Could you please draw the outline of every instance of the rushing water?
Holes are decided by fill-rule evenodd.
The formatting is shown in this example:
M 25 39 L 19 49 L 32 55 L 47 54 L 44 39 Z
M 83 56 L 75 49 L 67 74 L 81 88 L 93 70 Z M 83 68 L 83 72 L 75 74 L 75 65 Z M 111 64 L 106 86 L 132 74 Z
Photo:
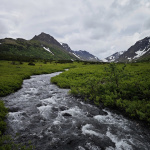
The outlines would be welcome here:
M 3 98 L 7 107 L 8 107 L 10 111 L 7 120 L 8 128 L 7 133 L 11 134 L 17 142 L 28 143 L 30 140 L 32 144 L 36 146 L 36 150 L 104 150 L 150 150 L 150 135 L 149 130 L 145 129 L 141 127 L 136 123 L 126 119 L 122 115 L 118 115 L 107 110 L 101 110 L 95 106 L 83 102 L 79 99 L 75 98 L 68 94 L 69 90 L 65 89 L 61 89 L 54 85 L 50 83 L 50 78 L 59 74 L 61 72 L 51 73 L 53 74 L 33 76 L 30 78 L 32 79 L 24 80 L 23 84 L 22 89 L 8 96 Z

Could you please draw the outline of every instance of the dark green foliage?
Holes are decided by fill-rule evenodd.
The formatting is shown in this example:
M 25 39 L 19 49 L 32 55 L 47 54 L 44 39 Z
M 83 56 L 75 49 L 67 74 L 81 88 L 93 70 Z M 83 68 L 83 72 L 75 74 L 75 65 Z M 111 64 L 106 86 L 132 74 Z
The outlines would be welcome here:
M 29 62 L 28 65 L 35 66 L 35 64 L 33 62 Z
M 6 116 L 8 111 L 6 110 L 8 109 L 4 107 L 4 105 L 3 101 L 0 100 L 0 135 L 4 132 L 6 127 L 6 122 L 5 124 L 4 120 Z

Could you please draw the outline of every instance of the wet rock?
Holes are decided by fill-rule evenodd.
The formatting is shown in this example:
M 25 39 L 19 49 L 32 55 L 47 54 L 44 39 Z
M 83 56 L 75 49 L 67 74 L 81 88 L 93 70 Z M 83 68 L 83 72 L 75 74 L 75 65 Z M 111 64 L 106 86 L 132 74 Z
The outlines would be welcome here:
M 99 115 L 106 115 L 104 116 L 108 115 L 108 113 L 102 110 L 100 110 Z
M 39 103 L 35 106 L 37 107 L 41 107 L 42 105 L 42 103 Z
M 25 117 L 28 117 L 28 115 L 24 112 L 21 114 Z
M 62 116 L 71 117 L 72 115 L 68 113 L 64 113 L 63 115 L 62 113 Z
M 19 107 L 10 107 L 9 110 L 9 112 L 18 112 L 19 111 Z
M 59 109 L 62 111 L 69 109 L 68 108 L 64 106 L 60 106 Z
M 52 107 L 52 111 L 58 111 L 58 108 L 56 107 Z
M 91 116 L 92 117 L 100 114 L 100 110 L 98 109 L 89 109 L 88 116 Z
M 32 122 L 30 123 L 35 123 L 40 122 L 41 118 L 41 116 L 35 115 L 36 116 L 32 116 L 30 121 Z
M 97 108 L 98 109 L 89 109 L 89 111 L 87 115 L 88 117 L 92 117 L 98 115 L 108 115 L 108 113 L 102 110 Z

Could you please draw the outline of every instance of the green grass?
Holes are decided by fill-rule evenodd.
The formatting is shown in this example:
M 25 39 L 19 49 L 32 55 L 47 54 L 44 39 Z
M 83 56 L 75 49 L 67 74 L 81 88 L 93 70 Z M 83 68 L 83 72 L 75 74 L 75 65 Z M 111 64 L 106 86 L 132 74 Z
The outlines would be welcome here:
M 27 63 L 20 64 L 19 62 L 15 62 L 15 65 L 11 64 L 13 63 L 9 61 L 0 61 L 0 97 L 3 96 L 7 95 L 21 88 L 21 86 L 24 78 L 25 79 L 30 78 L 31 75 L 46 74 L 59 71 L 64 71 L 64 69 L 74 67 L 74 64 L 63 64 L 49 63 L 45 64 L 42 62 L 34 62 L 35 66 L 29 65 L 28 65 L 29 63 L 25 62 Z
M 130 64 L 115 64 L 87 65 L 72 69 L 57 76 L 52 78 L 51 81 L 57 85 L 62 88 L 71 88 L 70 93 L 76 96 L 82 96 L 85 100 L 88 99 L 92 101 L 98 106 L 101 102 L 105 106 L 121 110 L 127 114 L 131 117 L 148 122 L 150 125 L 150 67 L 149 69 L 150 63 L 134 63 Z

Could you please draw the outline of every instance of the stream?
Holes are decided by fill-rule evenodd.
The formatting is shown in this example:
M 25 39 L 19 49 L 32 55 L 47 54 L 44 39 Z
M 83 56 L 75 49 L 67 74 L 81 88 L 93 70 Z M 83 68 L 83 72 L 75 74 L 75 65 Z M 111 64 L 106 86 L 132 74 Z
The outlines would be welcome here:
M 51 74 L 30 76 L 32 78 L 24 80 L 23 84 L 21 89 L 14 93 L 2 98 L 9 109 L 9 113 L 6 121 L 8 126 L 6 133 L 12 135 L 16 142 L 21 142 L 25 144 L 30 141 L 33 146 L 34 144 L 37 150 L 150 150 L 150 133 L 148 129 L 142 127 L 137 123 L 133 121 L 129 120 L 124 117 L 106 109 L 101 110 L 97 107 L 88 103 L 84 103 L 81 99 L 73 97 L 68 94 L 69 89 L 61 89 L 56 86 L 50 82 L 50 78 L 57 75 L 62 72 L 57 72 Z

